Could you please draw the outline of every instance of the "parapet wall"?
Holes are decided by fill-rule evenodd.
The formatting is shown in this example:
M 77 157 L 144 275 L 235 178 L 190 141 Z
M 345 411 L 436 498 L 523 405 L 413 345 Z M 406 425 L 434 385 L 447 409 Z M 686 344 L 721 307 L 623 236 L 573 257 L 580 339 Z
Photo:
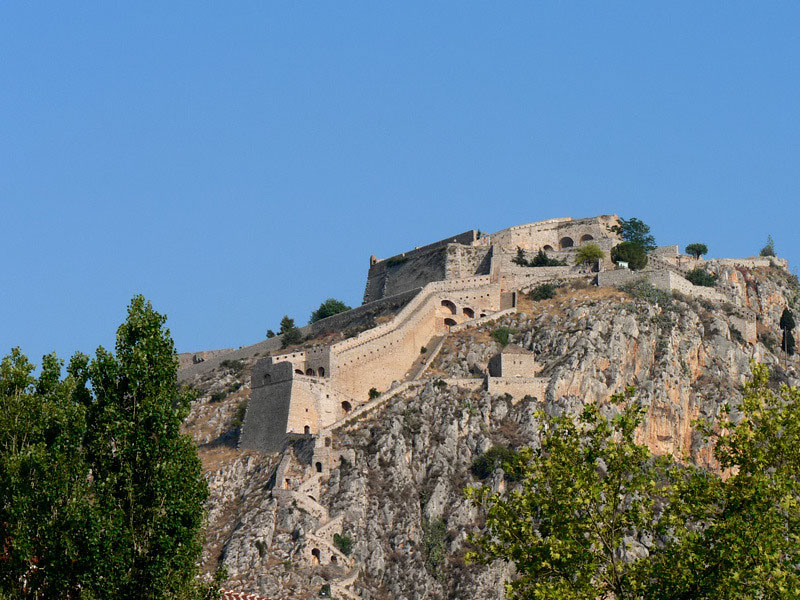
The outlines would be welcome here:
M 568 247 L 576 247 L 587 241 L 592 241 L 596 243 L 600 240 L 611 239 L 616 242 L 621 240 L 618 234 L 610 229 L 614 226 L 620 224 L 617 215 L 603 215 L 596 217 L 575 220 L 570 218 L 555 219 L 511 227 L 491 235 L 491 243 L 495 246 L 500 246 L 507 249 L 513 249 L 520 247 L 525 250 L 536 252 L 540 249 L 551 251 L 563 250 Z
M 549 379 L 542 377 L 487 377 L 487 389 L 490 394 L 495 395 L 501 395 L 508 394 L 515 400 L 520 400 L 526 396 L 530 396 L 539 401 L 543 401 L 549 384 Z

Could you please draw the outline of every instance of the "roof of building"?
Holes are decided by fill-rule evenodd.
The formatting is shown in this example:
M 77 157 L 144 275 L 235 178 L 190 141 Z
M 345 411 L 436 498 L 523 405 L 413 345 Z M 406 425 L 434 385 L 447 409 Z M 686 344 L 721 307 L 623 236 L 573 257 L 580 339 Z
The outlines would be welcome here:
M 508 344 L 501 350 L 501 354 L 520 354 L 531 355 L 535 353 L 530 350 L 525 349 L 520 346 L 516 344 Z

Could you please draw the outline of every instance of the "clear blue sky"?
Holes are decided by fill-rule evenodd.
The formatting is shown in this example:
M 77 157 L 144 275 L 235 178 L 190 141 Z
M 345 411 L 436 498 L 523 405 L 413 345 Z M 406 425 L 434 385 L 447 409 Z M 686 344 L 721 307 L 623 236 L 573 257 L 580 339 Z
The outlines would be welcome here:
M 615 213 L 649 222 L 659 243 L 706 242 L 713 257 L 754 255 L 772 233 L 778 253 L 798 265 L 800 208 L 800 5 L 795 2 L 633 2 L 470 2 L 156 2 L 116 3 L 6 2 L 0 13 L 0 355 L 19 344 L 35 361 L 54 348 L 61 356 L 111 345 L 132 294 L 143 293 L 166 315 L 179 351 L 235 346 L 256 342 L 287 313 L 305 324 L 312 309 L 330 295 L 359 305 L 370 253 L 383 257 L 471 228 L 489 231 L 544 218 Z

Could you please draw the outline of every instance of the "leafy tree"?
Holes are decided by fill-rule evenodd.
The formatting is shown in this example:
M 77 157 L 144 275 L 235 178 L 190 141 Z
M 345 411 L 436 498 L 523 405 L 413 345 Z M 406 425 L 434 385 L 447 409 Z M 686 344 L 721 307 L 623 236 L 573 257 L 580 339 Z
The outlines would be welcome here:
M 708 287 L 715 287 L 717 280 L 717 276 L 703 269 L 696 268 L 690 271 L 684 277 L 694 285 Z
M 485 534 L 471 537 L 476 549 L 467 555 L 470 560 L 488 563 L 498 558 L 514 562 L 518 576 L 507 586 L 506 597 L 518 599 L 542 599 L 561 598 L 594 600 L 598 598 L 636 598 L 649 577 L 642 565 L 646 558 L 636 558 L 631 552 L 631 533 L 655 537 L 661 533 L 658 515 L 661 503 L 670 496 L 670 489 L 662 476 L 670 460 L 653 458 L 647 448 L 634 442 L 645 408 L 631 401 L 634 392 L 631 388 L 613 398 L 616 404 L 628 403 L 612 418 L 606 418 L 595 404 L 587 406 L 576 423 L 570 416 L 554 417 L 542 412 L 536 415 L 543 424 L 540 450 L 524 449 L 510 467 L 521 471 L 522 484 L 506 494 L 492 492 L 491 487 L 468 488 L 466 495 L 487 512 Z
M 66 379 L 61 379 L 61 363 L 53 355 L 44 358 L 41 376 L 34 381 L 29 361 L 15 349 L 0 365 L 0 431 L 0 537 L 4 547 L 0 567 L 0 592 L 23 598 L 96 598 L 127 599 L 198 598 L 205 590 L 195 579 L 204 503 L 208 493 L 194 442 L 179 431 L 193 394 L 177 385 L 177 355 L 163 318 L 140 296 L 133 297 L 126 321 L 118 328 L 115 354 L 99 348 L 94 359 L 77 353 L 69 363 Z
M 519 473 L 514 470 L 512 466 L 518 457 L 518 453 L 511 449 L 505 446 L 494 446 L 476 458 L 471 465 L 470 470 L 474 476 L 480 479 L 485 479 L 492 475 L 494 471 L 498 466 L 508 473 L 510 480 L 515 481 L 519 479 Z
M 333 298 L 329 298 L 322 303 L 318 309 L 312 312 L 309 323 L 314 323 L 322 319 L 347 311 L 351 310 L 351 307 L 339 300 Z
M 588 243 L 581 246 L 575 256 L 575 265 L 592 264 L 604 258 L 605 254 L 601 248 L 596 244 Z
M 758 256 L 765 257 L 772 257 L 776 256 L 774 245 L 774 241 L 771 235 L 768 235 L 768 239 L 766 244 L 760 251 Z
M 370 400 L 372 400 L 377 398 L 382 394 L 377 390 L 378 389 L 374 387 L 369 389 L 368 396 Z
M 647 264 L 647 254 L 644 247 L 640 243 L 631 241 L 626 241 L 614 246 L 611 250 L 611 260 L 615 263 L 622 262 L 626 262 L 631 270 L 642 270 Z
M 334 546 L 338 549 L 344 554 L 348 556 L 351 554 L 354 542 L 353 538 L 347 534 L 341 534 L 336 533 L 333 537 Z
M 516 252 L 516 256 L 512 260 L 512 262 L 520 266 L 529 266 L 526 258 L 525 257 L 525 252 L 521 247 L 517 247 Z
M 685 250 L 686 254 L 690 255 L 697 259 L 702 255 L 708 254 L 708 249 L 706 245 L 701 243 L 693 243 L 686 246 Z
M 536 255 L 528 264 L 528 266 L 535 267 L 565 266 L 566 266 L 566 261 L 555 259 L 550 258 L 543 249 L 540 249 Z
M 275 337 L 276 335 L 274 331 L 270 329 L 268 329 L 266 333 L 266 337 L 269 339 Z
M 509 342 L 509 336 L 515 331 L 507 326 L 500 326 L 492 331 L 491 335 L 494 340 L 502 346 L 506 346 Z
M 655 238 L 650 233 L 650 227 L 636 217 L 629 219 L 620 219 L 620 224 L 612 227 L 612 230 L 620 234 L 624 241 L 638 244 L 644 248 L 646 253 L 656 248 Z
M 302 340 L 302 334 L 298 328 L 294 325 L 294 320 L 286 315 L 285 314 L 280 323 L 280 330 L 279 332 L 282 337 L 281 342 L 282 347 L 285 348 L 300 343 Z

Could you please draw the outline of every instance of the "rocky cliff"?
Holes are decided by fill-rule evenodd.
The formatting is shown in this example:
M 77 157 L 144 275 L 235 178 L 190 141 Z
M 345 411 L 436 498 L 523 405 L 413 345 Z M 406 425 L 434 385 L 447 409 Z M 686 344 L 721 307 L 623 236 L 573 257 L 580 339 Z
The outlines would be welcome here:
M 449 335 L 423 379 L 363 416 L 330 433 L 334 464 L 320 474 L 310 460 L 316 439 L 299 440 L 282 454 L 263 455 L 235 449 L 242 406 L 249 394 L 249 363 L 232 361 L 192 381 L 201 393 L 185 426 L 198 442 L 212 491 L 203 566 L 210 571 L 223 564 L 229 573 L 228 587 L 286 598 L 311 598 L 326 594 L 338 598 L 500 598 L 510 568 L 499 563 L 488 568 L 464 563 L 467 532 L 481 526 L 481 515 L 463 498 L 462 488 L 478 482 L 469 470 L 474 460 L 495 444 L 516 447 L 539 443 L 535 411 L 577 412 L 585 402 L 605 404 L 612 393 L 632 383 L 649 410 L 639 438 L 653 450 L 709 466 L 710 450 L 693 430 L 692 421 L 700 416 L 716 417 L 724 400 L 737 402 L 752 359 L 770 365 L 775 382 L 798 383 L 798 362 L 780 354 L 778 321 L 783 308 L 796 301 L 800 290 L 794 277 L 781 268 L 712 266 L 729 301 L 714 303 L 677 294 L 668 295 L 642 284 L 621 290 L 581 285 L 559 289 L 555 298 L 536 302 L 522 298 L 515 313 Z M 490 334 L 501 325 L 511 329 L 510 341 L 534 351 L 548 384 L 541 397 L 491 396 L 481 385 L 490 359 L 502 349 Z M 488 480 L 495 486 L 505 486 L 499 469 Z

